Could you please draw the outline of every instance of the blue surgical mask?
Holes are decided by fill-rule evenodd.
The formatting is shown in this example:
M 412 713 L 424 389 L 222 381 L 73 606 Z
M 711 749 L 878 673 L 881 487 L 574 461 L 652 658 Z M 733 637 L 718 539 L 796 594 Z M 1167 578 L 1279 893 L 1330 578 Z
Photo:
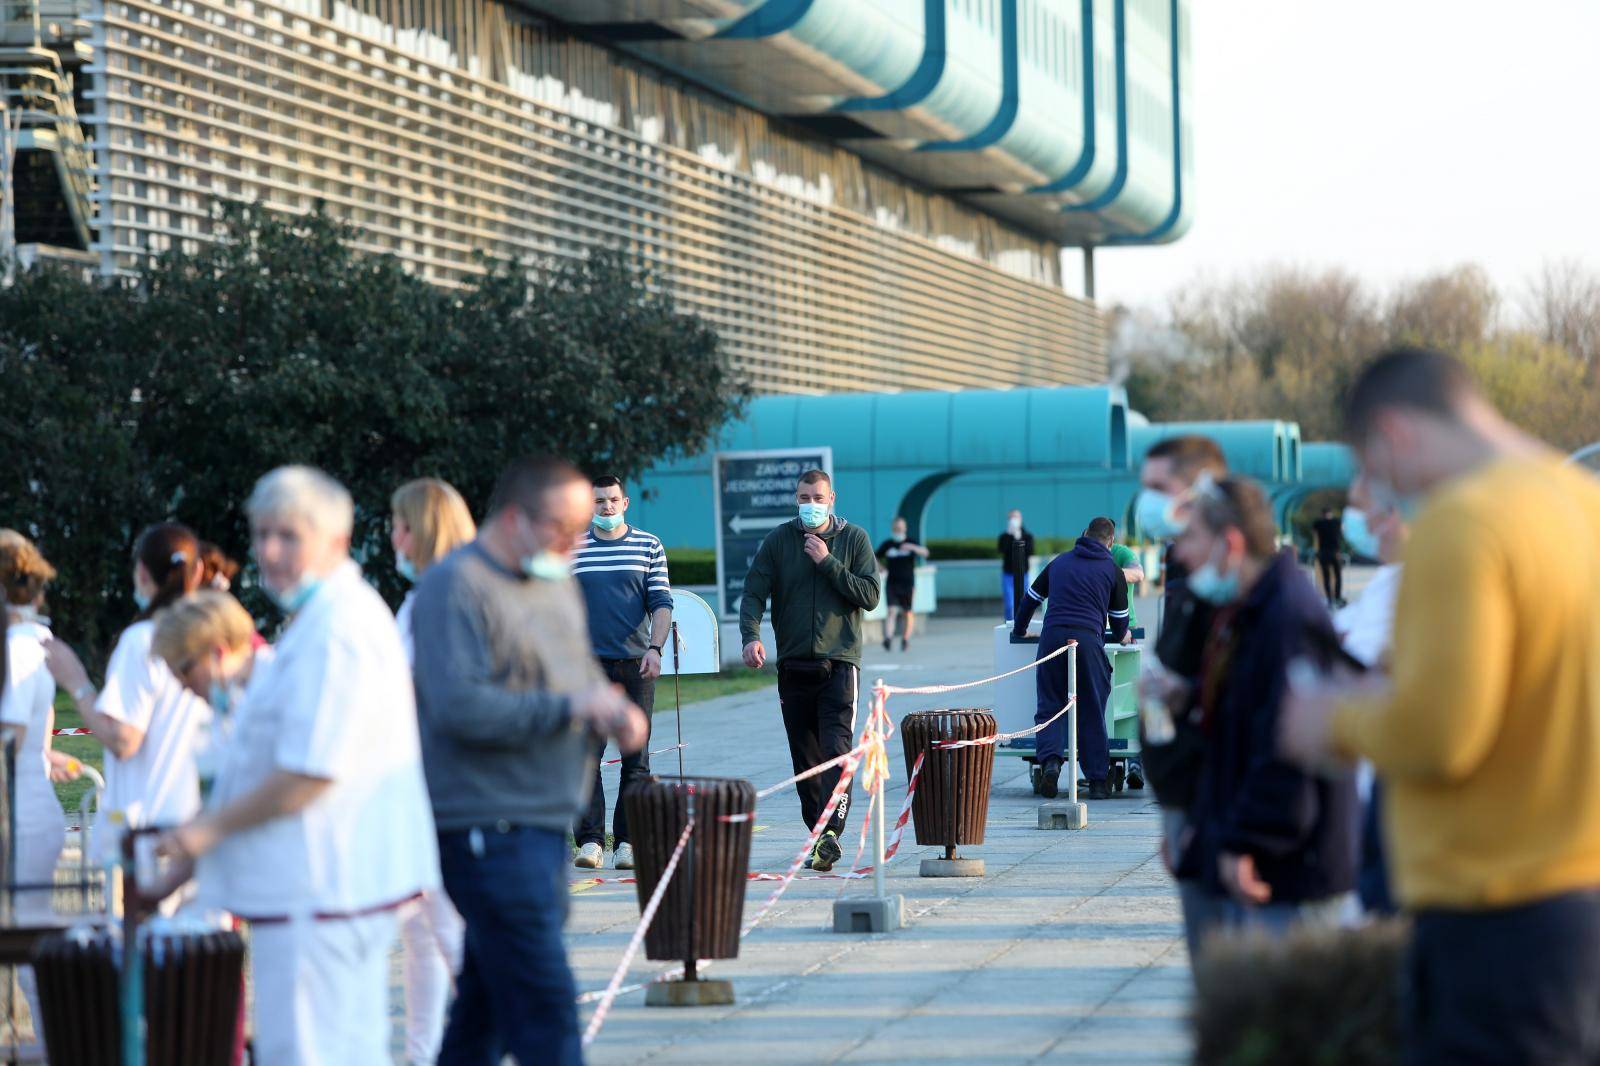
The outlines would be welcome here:
M 828 520 L 829 510 L 827 505 L 815 503 L 804 503 L 798 505 L 798 512 L 801 522 L 807 527 L 814 529 L 822 527 Z
M 1177 501 L 1169 494 L 1145 487 L 1140 493 L 1135 504 L 1135 520 L 1141 533 L 1153 539 L 1168 539 L 1178 537 L 1187 527 L 1187 523 L 1177 518 Z
M 623 524 L 624 518 L 623 514 L 603 515 L 597 513 L 594 517 L 593 522 L 594 526 L 604 531 L 610 532 L 615 530 Z
M 1346 507 L 1341 518 L 1341 534 L 1356 555 L 1370 559 L 1381 559 L 1379 539 L 1370 529 L 1366 513 L 1358 509 Z
M 891 539 L 896 543 L 903 543 L 907 538 L 905 533 L 896 532 L 891 534 Z
M 1215 606 L 1224 606 L 1237 600 L 1240 595 L 1240 578 L 1238 573 L 1224 575 L 1215 561 L 1209 560 L 1189 575 L 1187 585 L 1191 593 L 1198 598 Z
M 229 713 L 231 701 L 231 692 L 227 685 L 217 680 L 213 680 L 210 685 L 208 701 L 213 710 L 219 715 L 225 716 Z
M 546 550 L 522 558 L 521 563 L 522 570 L 527 577 L 543 581 L 557 581 L 570 576 L 570 563 L 565 556 Z
M 312 598 L 322 583 L 322 579 L 305 573 L 292 587 L 277 591 L 268 586 L 263 587 L 271 599 L 287 614 L 295 614 Z
M 415 583 L 417 577 L 415 565 L 404 553 L 396 553 L 395 568 L 400 577 L 409 583 Z
M 152 600 L 150 596 L 140 592 L 136 587 L 133 591 L 133 598 L 136 605 L 140 611 L 147 610 Z
M 1406 523 L 1413 521 L 1421 503 L 1421 497 L 1416 494 L 1401 495 L 1388 480 L 1368 473 L 1367 478 L 1368 489 L 1376 509 L 1382 513 L 1393 509 Z

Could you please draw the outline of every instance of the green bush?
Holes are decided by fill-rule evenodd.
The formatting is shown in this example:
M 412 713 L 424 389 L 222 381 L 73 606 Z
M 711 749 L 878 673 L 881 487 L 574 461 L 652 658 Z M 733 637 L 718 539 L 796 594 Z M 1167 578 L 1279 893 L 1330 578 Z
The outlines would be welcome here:
M 1207 944 L 1196 970 L 1196 992 L 1193 1013 L 1196 1043 L 1193 1061 L 1199 1066 L 1276 1066 L 1287 1062 L 1316 1066 L 1380 1066 L 1400 1061 L 1400 990 L 1409 928 L 1404 922 L 1383 922 L 1352 929 L 1323 930 L 1300 929 L 1277 941 L 1260 935 L 1220 937 Z
M 717 585 L 715 549 L 679 547 L 666 549 L 670 578 L 675 585 Z
M 931 561 L 936 563 L 942 560 L 987 560 L 999 562 L 996 537 L 981 538 L 937 539 L 926 542 L 931 554 Z M 1050 557 L 1072 548 L 1076 539 L 1056 537 L 1036 538 L 1035 552 L 1038 556 Z
M 358 505 L 353 548 L 380 589 L 396 603 L 403 588 L 388 559 L 388 495 L 403 481 L 420 476 L 444 477 L 480 511 L 499 471 L 516 455 L 548 451 L 627 478 L 664 459 L 699 449 L 743 404 L 747 388 L 733 373 L 711 325 L 680 309 L 640 263 L 615 250 L 536 264 L 500 264 L 463 289 L 444 289 L 405 272 L 395 259 L 357 253 L 352 230 L 320 213 L 291 216 L 230 204 L 216 219 L 215 241 L 190 256 L 176 250 L 146 265 L 136 278 L 105 283 L 46 268 L 22 272 L 0 299 L 0 521 L 33 537 L 61 573 L 50 595 L 57 630 L 95 659 L 132 616 L 130 553 L 137 532 L 150 522 L 176 518 L 241 559 L 249 546 L 243 504 L 255 479 L 279 463 L 319 465 L 349 487 Z M 247 573 L 242 599 L 265 618 L 271 610 L 250 587 Z

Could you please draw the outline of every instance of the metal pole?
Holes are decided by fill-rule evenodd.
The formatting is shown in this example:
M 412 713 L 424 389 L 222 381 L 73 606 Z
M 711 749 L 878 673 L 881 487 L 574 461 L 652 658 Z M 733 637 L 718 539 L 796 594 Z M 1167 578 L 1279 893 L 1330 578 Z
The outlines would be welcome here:
M 676 728 L 678 745 L 677 753 L 680 781 L 684 776 L 684 765 L 681 714 L 681 695 L 679 679 L 681 666 L 680 641 L 677 622 L 673 620 L 670 631 L 673 648 L 673 668 Z
M 682 858 L 686 880 L 685 889 L 688 899 L 689 918 L 688 923 L 688 950 L 685 960 L 685 981 L 696 981 L 697 947 L 695 932 L 697 904 L 695 893 L 694 867 L 695 863 L 695 842 L 691 830 Z M 687 789 L 687 821 L 693 824 L 695 817 L 695 797 L 694 788 L 680 776 L 680 787 Z
M 1078 739 L 1077 718 L 1078 714 L 1077 693 L 1077 643 L 1073 642 L 1068 649 L 1068 682 L 1070 709 L 1068 714 L 1069 728 L 1069 801 L 1075 805 L 1078 801 L 1077 779 L 1078 767 Z
M 145 904 L 137 872 L 135 834 L 130 827 L 122 842 L 123 862 L 127 878 L 133 887 L 123 913 L 123 961 L 119 983 L 119 1011 L 122 1028 L 122 1066 L 145 1066 L 143 991 L 144 968 L 140 940 L 141 912 Z
M 882 780 L 880 781 L 875 798 L 877 810 L 877 821 L 875 835 L 875 857 L 874 880 L 875 896 L 882 899 L 885 895 L 884 872 L 885 833 L 884 824 L 885 811 Z
M 885 898 L 884 869 L 885 832 L 884 824 L 885 812 L 883 791 L 885 780 L 880 776 L 874 799 L 877 808 L 876 813 L 874 878 L 875 896 L 880 899 Z M 880 677 L 875 690 L 873 715 L 878 719 L 875 724 L 881 735 L 884 723 L 882 719 L 884 712 L 881 697 L 876 694 L 882 690 L 883 683 Z
M 1085 299 L 1092 302 L 1096 299 L 1096 287 L 1094 247 L 1086 244 L 1083 249 L 1084 284 Z

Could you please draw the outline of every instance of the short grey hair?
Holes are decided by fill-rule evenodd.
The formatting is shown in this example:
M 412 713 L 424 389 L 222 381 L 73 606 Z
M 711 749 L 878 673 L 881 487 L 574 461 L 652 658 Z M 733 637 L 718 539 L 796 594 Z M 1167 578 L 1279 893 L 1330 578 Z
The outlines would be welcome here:
M 246 504 L 246 511 L 251 520 L 271 516 L 289 516 L 302 519 L 319 532 L 331 536 L 350 536 L 353 528 L 354 506 L 352 497 L 342 484 L 324 472 L 306 465 L 288 465 L 272 470 L 257 481 Z

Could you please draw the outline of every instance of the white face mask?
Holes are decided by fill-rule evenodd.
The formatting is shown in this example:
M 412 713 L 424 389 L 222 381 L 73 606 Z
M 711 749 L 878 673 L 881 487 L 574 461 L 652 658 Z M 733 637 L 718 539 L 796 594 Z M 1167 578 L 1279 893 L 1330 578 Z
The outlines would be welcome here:
M 1014 516 L 1008 519 L 1008 531 L 1014 535 L 1020 534 L 1022 530 L 1022 519 L 1018 516 Z

